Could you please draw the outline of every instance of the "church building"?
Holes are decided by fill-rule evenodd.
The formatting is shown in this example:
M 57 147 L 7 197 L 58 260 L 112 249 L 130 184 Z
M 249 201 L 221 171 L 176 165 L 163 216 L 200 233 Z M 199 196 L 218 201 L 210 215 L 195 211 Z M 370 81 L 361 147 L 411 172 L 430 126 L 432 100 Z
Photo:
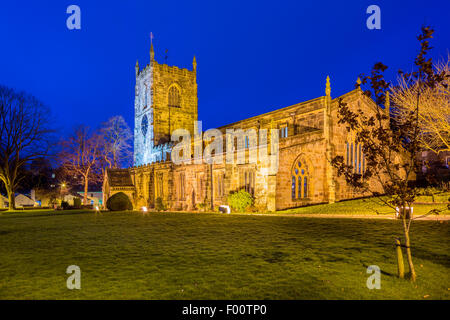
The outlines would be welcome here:
M 376 111 L 377 105 L 358 87 L 339 97 L 332 98 L 329 76 L 325 82 L 323 96 L 223 126 L 217 129 L 224 133 L 230 129 L 254 130 L 258 133 L 265 129 L 278 131 L 277 170 L 269 170 L 267 162 L 258 160 L 252 163 L 216 163 L 196 162 L 176 164 L 171 160 L 171 152 L 175 144 L 171 140 L 171 133 L 177 129 L 187 129 L 192 135 L 201 134 L 196 125 L 198 118 L 197 81 L 196 74 L 197 64 L 194 56 L 192 70 L 157 63 L 152 44 L 150 53 L 150 63 L 142 69 L 136 62 L 134 149 L 134 166 L 127 169 L 108 169 L 105 175 L 103 187 L 104 203 L 113 193 L 122 192 L 128 195 L 135 208 L 154 207 L 157 198 L 161 198 L 166 207 L 171 210 L 197 210 L 201 207 L 214 208 L 227 203 L 227 196 L 232 192 L 244 189 L 254 197 L 256 210 L 261 211 L 272 211 L 320 203 L 328 203 L 362 196 L 347 185 L 343 177 L 339 177 L 329 161 L 337 155 L 343 156 L 347 164 L 353 166 L 356 172 L 364 175 L 365 161 L 361 145 L 356 143 L 354 134 L 343 125 L 338 123 L 338 99 L 342 98 L 354 112 L 360 109 L 368 113 Z M 245 137 L 246 158 L 251 150 Z

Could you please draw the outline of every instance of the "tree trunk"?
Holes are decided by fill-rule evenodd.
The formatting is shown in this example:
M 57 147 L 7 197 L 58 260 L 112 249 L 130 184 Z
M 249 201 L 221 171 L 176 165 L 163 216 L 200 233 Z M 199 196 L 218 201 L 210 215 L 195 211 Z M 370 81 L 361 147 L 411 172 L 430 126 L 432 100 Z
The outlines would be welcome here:
M 396 241 L 397 262 L 398 264 L 398 277 L 400 278 L 404 278 L 404 264 L 402 251 L 401 246 L 401 242 L 399 238 L 397 238 Z
M 83 202 L 84 200 L 84 205 L 88 205 L 87 201 L 88 187 L 88 183 L 89 181 L 87 177 L 85 177 L 84 186 L 84 197 Z
M 11 211 L 16 209 L 15 202 L 15 195 L 14 190 L 7 186 L 6 189 L 7 189 L 8 201 L 8 211 Z
M 406 218 L 404 215 L 403 220 L 404 233 L 405 239 L 405 243 L 407 259 L 410 273 L 410 280 L 413 282 L 417 281 L 416 280 L 416 275 L 412 259 L 411 249 L 410 246 L 410 242 L 409 231 L 407 225 Z

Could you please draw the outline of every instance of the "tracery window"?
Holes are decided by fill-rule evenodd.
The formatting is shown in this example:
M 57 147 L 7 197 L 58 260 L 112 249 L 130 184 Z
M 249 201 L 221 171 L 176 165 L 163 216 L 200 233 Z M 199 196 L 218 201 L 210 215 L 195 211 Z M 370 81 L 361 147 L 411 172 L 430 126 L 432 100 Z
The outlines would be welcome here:
M 308 197 L 309 189 L 309 184 L 308 173 L 306 167 L 301 160 L 296 162 L 292 170 L 292 178 L 291 193 L 292 199 L 300 199 Z
M 362 144 L 357 144 L 353 142 L 346 142 L 346 165 L 348 166 L 352 166 L 354 172 L 360 174 L 364 174 L 365 168 L 365 156 L 363 150 Z

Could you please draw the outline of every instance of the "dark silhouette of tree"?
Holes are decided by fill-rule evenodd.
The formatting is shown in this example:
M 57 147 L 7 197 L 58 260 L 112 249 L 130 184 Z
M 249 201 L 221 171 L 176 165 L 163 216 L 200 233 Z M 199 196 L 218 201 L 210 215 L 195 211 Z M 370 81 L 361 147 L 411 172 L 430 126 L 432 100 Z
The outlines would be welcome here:
M 24 92 L 19 92 L 5 86 L 0 86 L 0 180 L 4 185 L 8 196 L 9 206 L 9 210 L 15 210 L 15 192 L 22 181 L 27 175 L 23 174 L 26 165 L 38 158 L 48 156 L 51 149 L 52 133 L 53 131 L 49 129 L 49 109 L 41 102 L 31 95 Z

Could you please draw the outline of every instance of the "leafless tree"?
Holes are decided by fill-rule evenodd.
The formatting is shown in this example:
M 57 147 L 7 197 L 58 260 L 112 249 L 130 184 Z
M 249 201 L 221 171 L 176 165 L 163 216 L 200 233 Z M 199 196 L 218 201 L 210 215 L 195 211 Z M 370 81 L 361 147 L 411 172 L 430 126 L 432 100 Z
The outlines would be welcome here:
M 22 173 L 25 166 L 35 159 L 42 157 L 48 156 L 51 149 L 52 130 L 48 126 L 51 121 L 49 109 L 33 96 L 4 86 L 0 86 L 0 180 L 4 185 L 7 192 L 9 204 L 9 210 L 15 210 L 15 191 L 25 176 Z
M 98 182 L 101 177 L 99 170 L 99 163 L 101 156 L 101 138 L 97 133 L 93 132 L 86 126 L 78 126 L 70 136 L 61 142 L 61 150 L 59 156 L 60 162 L 66 176 L 73 178 L 81 178 L 84 186 L 84 196 L 83 203 L 87 206 L 87 198 L 89 183 L 92 182 Z
M 102 157 L 109 168 L 118 168 L 122 163 L 129 164 L 132 155 L 130 141 L 133 137 L 129 127 L 122 116 L 114 116 L 104 123 L 102 125 L 100 132 L 103 141 L 102 152 Z
M 392 101 L 396 106 L 395 110 L 397 119 L 403 119 L 407 118 L 407 114 L 415 111 L 418 105 L 419 128 L 420 130 L 419 140 L 423 148 L 433 151 L 437 154 L 444 151 L 450 151 L 450 78 L 449 57 L 446 62 L 441 61 L 434 66 L 435 73 L 444 76 L 444 81 L 437 83 L 434 87 L 426 86 L 421 86 L 419 82 L 411 78 L 400 77 L 397 86 L 392 87 Z

